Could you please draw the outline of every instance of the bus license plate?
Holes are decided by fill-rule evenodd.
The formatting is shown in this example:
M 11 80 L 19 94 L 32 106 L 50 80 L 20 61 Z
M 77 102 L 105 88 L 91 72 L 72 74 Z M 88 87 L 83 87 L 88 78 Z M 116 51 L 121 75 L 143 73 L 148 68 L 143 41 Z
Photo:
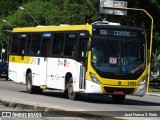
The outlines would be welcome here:
M 114 94 L 119 95 L 124 95 L 124 91 L 114 91 Z

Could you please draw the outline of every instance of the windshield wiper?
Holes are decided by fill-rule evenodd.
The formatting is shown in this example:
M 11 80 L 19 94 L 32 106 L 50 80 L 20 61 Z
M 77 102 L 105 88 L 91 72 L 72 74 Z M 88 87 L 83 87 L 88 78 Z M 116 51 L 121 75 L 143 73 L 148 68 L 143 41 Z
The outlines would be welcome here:
M 144 63 L 140 65 L 131 71 L 131 73 L 134 73 L 144 67 Z

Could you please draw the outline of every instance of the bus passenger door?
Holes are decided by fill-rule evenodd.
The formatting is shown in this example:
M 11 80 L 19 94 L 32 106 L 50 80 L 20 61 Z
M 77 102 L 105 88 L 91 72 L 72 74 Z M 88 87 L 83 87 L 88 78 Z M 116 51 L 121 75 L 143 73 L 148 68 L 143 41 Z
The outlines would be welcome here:
M 51 36 L 51 33 L 47 32 L 48 33 L 43 33 L 42 37 L 41 48 L 40 53 L 41 57 L 37 58 L 37 63 L 39 66 L 39 72 L 40 70 L 39 79 L 39 85 L 46 85 L 47 77 L 47 69 L 48 55 L 49 48 Z
M 78 49 L 79 52 L 78 57 L 78 61 L 81 63 L 79 71 L 79 88 L 81 91 L 85 91 L 86 89 L 86 82 L 85 77 L 86 79 L 85 75 L 87 67 L 87 48 L 88 38 L 80 38 L 79 51 Z
M 47 69 L 47 79 L 46 84 L 48 88 L 64 89 L 64 78 L 62 78 L 63 73 L 64 67 L 63 69 L 64 61 L 62 57 L 63 51 L 64 35 L 64 33 L 54 33 L 53 38 L 51 45 L 51 49 L 50 49 L 52 58 L 48 58 Z

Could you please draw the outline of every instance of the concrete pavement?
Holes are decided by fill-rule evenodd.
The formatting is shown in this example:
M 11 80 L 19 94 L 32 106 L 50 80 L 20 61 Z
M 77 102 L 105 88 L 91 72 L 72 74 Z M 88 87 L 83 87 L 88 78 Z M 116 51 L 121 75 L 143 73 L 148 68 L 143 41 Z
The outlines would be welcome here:
M 148 92 L 150 93 L 146 93 L 146 95 L 155 96 L 160 97 L 160 93 L 156 92 Z

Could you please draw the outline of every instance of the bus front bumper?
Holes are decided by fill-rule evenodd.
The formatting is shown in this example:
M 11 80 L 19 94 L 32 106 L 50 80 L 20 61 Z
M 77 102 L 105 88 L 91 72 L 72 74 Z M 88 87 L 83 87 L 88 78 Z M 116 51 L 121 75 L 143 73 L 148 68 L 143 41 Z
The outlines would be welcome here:
M 104 94 L 102 89 L 100 85 L 101 84 L 98 84 L 88 80 L 86 80 L 86 92 L 85 90 L 86 93 L 97 94 Z
M 86 93 L 101 94 L 115 94 L 116 90 L 118 93 L 118 91 L 120 92 L 124 92 L 124 94 L 129 95 L 144 96 L 146 92 L 146 84 L 139 86 L 133 86 L 135 87 L 129 86 L 117 86 L 103 85 L 97 84 L 91 81 L 88 81 L 87 79 L 86 86 Z

